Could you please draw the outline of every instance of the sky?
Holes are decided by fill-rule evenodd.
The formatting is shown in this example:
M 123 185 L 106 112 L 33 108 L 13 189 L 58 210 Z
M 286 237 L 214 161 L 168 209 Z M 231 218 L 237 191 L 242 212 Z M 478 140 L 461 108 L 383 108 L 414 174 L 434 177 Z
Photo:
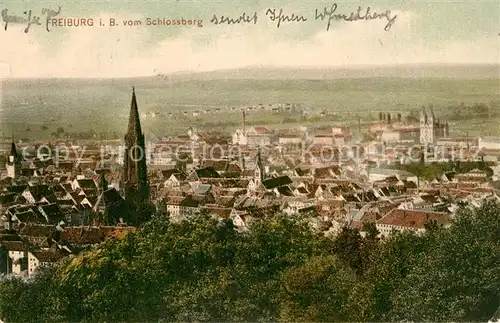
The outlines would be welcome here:
M 25 33 L 26 23 L 9 23 L 5 31 L 5 18 L 0 19 L 0 77 L 24 78 L 77 77 L 135 77 L 186 71 L 206 71 L 254 66 L 265 67 L 354 67 L 366 65 L 441 64 L 498 64 L 500 59 L 500 8 L 497 1 L 465 0 L 461 1 L 441 0 L 344 1 L 254 0 L 229 1 L 225 0 L 137 0 L 133 1 L 103 0 L 76 1 L 62 0 L 0 0 L 0 8 L 4 14 L 23 17 L 25 11 L 40 16 L 41 26 L 34 25 Z M 389 17 L 397 16 L 389 31 L 384 30 L 387 18 L 346 22 L 334 20 L 327 32 L 327 21 L 315 20 L 315 11 L 323 12 L 325 7 L 329 9 L 336 3 L 336 13 L 349 15 L 360 7 L 362 15 L 369 6 L 372 12 L 390 12 Z M 93 27 L 69 27 L 49 25 L 50 33 L 46 29 L 43 8 L 57 10 L 59 6 L 62 10 L 56 18 L 93 18 Z M 203 27 L 191 26 L 146 26 L 146 18 L 201 20 Z M 266 13 L 267 9 L 283 10 L 284 14 L 300 15 L 308 20 L 303 22 L 282 22 L 279 29 Z M 250 16 L 257 14 L 257 23 L 231 25 L 225 24 L 216 25 L 209 21 L 215 16 L 237 18 L 244 13 Z M 140 26 L 123 26 L 123 20 L 140 20 Z M 109 18 L 114 18 L 118 26 L 109 26 Z

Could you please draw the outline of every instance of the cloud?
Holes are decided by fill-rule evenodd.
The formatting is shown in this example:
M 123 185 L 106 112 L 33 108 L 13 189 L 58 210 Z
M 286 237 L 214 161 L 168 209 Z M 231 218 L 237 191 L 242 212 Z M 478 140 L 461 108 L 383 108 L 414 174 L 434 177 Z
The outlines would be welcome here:
M 58 35 L 60 42 L 52 42 L 52 48 L 47 47 L 47 38 L 53 36 L 40 28 L 25 34 L 21 28 L 14 28 L 2 33 L 6 38 L 3 42 L 11 45 L 1 49 L 0 61 L 9 63 L 12 77 L 128 77 L 152 75 L 153 71 L 165 73 L 190 70 L 204 71 L 242 67 L 252 65 L 275 66 L 325 66 L 382 65 L 420 63 L 498 63 L 499 51 L 497 39 L 486 37 L 472 41 L 456 41 L 433 47 L 420 41 L 419 32 L 414 25 L 415 14 L 408 11 L 397 11 L 398 18 L 389 32 L 384 31 L 386 19 L 354 22 L 339 22 L 326 32 L 326 22 L 305 22 L 315 24 L 317 31 L 308 38 L 297 41 L 285 37 L 299 27 L 284 23 L 279 30 L 263 17 L 257 25 L 241 26 L 214 26 L 205 21 L 203 28 L 171 26 L 109 27 L 68 27 L 63 34 Z M 182 34 L 150 44 L 158 33 L 166 32 L 169 28 L 185 28 Z M 96 26 L 99 18 L 106 22 L 112 16 L 120 23 L 125 16 L 129 19 L 144 19 L 134 14 L 103 14 L 95 19 Z

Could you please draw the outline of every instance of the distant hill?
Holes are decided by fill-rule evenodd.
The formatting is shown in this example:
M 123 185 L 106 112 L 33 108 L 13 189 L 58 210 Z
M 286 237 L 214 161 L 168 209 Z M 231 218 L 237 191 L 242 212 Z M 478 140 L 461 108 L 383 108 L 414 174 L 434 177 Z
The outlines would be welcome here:
M 166 76 L 174 80 L 205 80 L 228 79 L 314 79 L 321 80 L 351 78 L 432 78 L 455 79 L 485 79 L 500 78 L 500 65 L 438 65 L 427 64 L 421 65 L 381 66 L 366 66 L 342 68 L 313 68 L 309 67 L 299 68 L 275 67 L 264 67 L 252 66 L 243 68 L 222 70 L 203 72 L 184 72 L 174 73 Z

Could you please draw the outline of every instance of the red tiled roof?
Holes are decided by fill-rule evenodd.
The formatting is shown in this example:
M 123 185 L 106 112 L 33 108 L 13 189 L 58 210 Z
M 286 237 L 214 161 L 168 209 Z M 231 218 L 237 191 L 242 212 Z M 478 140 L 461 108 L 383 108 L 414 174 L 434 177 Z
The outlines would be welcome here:
M 57 251 L 35 251 L 31 252 L 35 258 L 36 258 L 41 262 L 56 262 L 63 257 L 64 257 L 64 253 Z
M 2 241 L 1 240 L 0 245 L 9 251 L 23 251 L 25 250 L 25 246 L 23 242 L 17 241 Z
M 228 219 L 232 211 L 232 209 L 230 208 L 225 208 L 214 206 L 203 206 L 201 209 L 202 212 L 206 212 L 207 214 L 219 216 L 217 217 L 221 218 Z
M 432 221 L 436 221 L 439 224 L 446 224 L 450 223 L 451 219 L 449 215 L 445 213 L 429 212 L 413 210 L 398 209 L 394 209 L 376 222 L 379 224 L 383 224 L 404 227 L 415 229 L 423 229 L 425 224 Z
M 255 127 L 253 128 L 257 134 L 268 134 L 269 132 L 269 130 L 267 128 L 259 126 L 260 127 Z
M 96 244 L 104 241 L 112 237 L 120 237 L 124 234 L 134 229 L 127 227 L 122 228 L 114 227 L 69 227 L 64 229 L 61 235 L 61 242 L 68 242 L 78 244 Z

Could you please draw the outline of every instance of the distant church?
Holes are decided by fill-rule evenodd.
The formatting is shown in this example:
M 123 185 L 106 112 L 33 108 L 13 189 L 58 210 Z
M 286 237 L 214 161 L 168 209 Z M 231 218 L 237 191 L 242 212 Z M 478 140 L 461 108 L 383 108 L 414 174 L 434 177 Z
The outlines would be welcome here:
M 133 87 L 128 129 L 128 133 L 125 136 L 125 149 L 123 175 L 122 179 L 124 191 L 125 200 L 137 218 L 130 222 L 141 222 L 142 218 L 150 211 L 150 197 L 146 159 L 145 139 L 141 127 L 135 91 Z
M 420 116 L 420 144 L 433 144 L 440 138 L 449 137 L 449 127 L 448 122 L 442 123 L 440 121 L 435 115 L 432 109 L 433 108 L 427 109 L 423 106 Z
M 13 140 L 11 144 L 11 150 L 9 155 L 8 158 L 6 166 L 7 170 L 7 176 L 13 179 L 17 179 L 20 175 L 21 171 L 21 157 L 17 151 L 17 149 L 14 140 Z

